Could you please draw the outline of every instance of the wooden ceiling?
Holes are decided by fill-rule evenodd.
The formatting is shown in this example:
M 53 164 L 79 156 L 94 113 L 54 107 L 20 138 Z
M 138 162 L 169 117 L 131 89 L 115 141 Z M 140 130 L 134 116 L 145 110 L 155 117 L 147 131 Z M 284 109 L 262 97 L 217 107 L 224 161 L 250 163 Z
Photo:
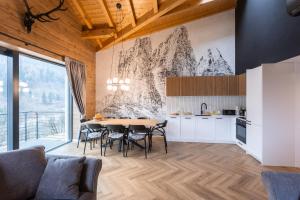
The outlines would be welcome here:
M 236 0 L 70 0 L 69 4 L 74 13 L 77 15 L 79 20 L 82 25 L 82 39 L 94 41 L 97 45 L 99 50 L 111 47 L 114 42 L 117 43 L 131 38 L 145 35 L 157 31 L 184 23 L 210 15 L 234 8 L 236 4 Z M 116 3 L 121 3 L 122 7 L 120 12 L 116 7 Z

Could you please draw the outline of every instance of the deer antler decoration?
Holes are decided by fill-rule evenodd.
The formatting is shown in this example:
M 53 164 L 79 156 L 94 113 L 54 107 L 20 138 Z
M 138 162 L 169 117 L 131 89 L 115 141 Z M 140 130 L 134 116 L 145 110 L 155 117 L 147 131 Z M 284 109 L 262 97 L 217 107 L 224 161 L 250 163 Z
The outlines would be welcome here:
M 68 9 L 66 8 L 62 8 L 63 4 L 64 4 L 64 0 L 59 0 L 59 5 L 52 9 L 47 12 L 43 13 L 36 14 L 36 15 L 31 12 L 31 8 L 28 3 L 27 0 L 24 0 L 25 5 L 27 10 L 25 13 L 24 20 L 24 24 L 27 31 L 29 34 L 31 31 L 33 23 L 34 25 L 35 20 L 37 20 L 41 22 L 50 22 L 58 20 L 60 18 L 55 18 L 50 15 L 52 13 L 56 11 L 65 11 Z

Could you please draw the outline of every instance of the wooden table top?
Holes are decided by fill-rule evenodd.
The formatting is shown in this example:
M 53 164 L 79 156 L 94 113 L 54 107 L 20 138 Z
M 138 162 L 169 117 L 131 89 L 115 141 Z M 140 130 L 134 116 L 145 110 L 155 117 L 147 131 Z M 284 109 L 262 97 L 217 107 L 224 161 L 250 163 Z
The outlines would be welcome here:
M 122 125 L 126 127 L 128 127 L 130 125 L 143 125 L 147 127 L 153 127 L 155 126 L 160 122 L 154 119 L 107 119 L 102 121 L 96 120 L 92 120 L 84 123 L 93 124 L 100 124 L 104 126 L 107 125 Z

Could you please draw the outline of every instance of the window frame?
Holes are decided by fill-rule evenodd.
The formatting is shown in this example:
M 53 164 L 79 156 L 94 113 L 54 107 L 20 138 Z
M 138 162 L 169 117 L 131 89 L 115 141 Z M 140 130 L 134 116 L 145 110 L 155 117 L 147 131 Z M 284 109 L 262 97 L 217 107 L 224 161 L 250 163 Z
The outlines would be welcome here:
M 10 65 L 7 70 L 7 88 L 8 86 L 7 95 L 7 151 L 15 150 L 20 148 L 20 144 L 19 137 L 20 136 L 19 129 L 20 124 L 19 123 L 19 100 L 20 102 L 19 93 L 19 75 L 20 59 L 20 55 L 25 56 L 48 63 L 55 64 L 56 66 L 65 68 L 67 67 L 63 64 L 45 59 L 40 57 L 17 51 L 4 48 L 0 46 L 0 54 L 4 55 L 8 57 L 8 65 Z M 66 107 L 66 112 L 68 112 L 68 125 L 65 129 L 68 135 L 68 141 L 56 147 L 47 150 L 47 152 L 60 147 L 71 142 L 72 142 L 73 136 L 73 98 L 71 92 L 70 86 L 68 86 L 67 95 L 68 107 Z

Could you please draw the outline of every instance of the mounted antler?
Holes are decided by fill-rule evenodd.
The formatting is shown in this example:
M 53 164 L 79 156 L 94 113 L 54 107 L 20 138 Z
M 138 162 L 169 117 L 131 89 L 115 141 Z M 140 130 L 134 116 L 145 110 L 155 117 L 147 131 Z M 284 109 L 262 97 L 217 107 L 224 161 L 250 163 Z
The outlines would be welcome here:
M 27 0 L 24 0 L 25 5 L 27 10 L 25 13 L 24 20 L 24 24 L 26 28 L 28 33 L 30 33 L 32 28 L 33 23 L 34 25 L 35 20 L 37 20 L 41 22 L 50 22 L 58 20 L 60 18 L 55 18 L 49 15 L 52 13 L 56 11 L 65 11 L 68 9 L 66 8 L 62 8 L 63 4 L 64 4 L 64 0 L 59 0 L 59 5 L 56 7 L 52 9 L 47 12 L 34 15 L 31 11 L 31 7 L 29 7 Z

